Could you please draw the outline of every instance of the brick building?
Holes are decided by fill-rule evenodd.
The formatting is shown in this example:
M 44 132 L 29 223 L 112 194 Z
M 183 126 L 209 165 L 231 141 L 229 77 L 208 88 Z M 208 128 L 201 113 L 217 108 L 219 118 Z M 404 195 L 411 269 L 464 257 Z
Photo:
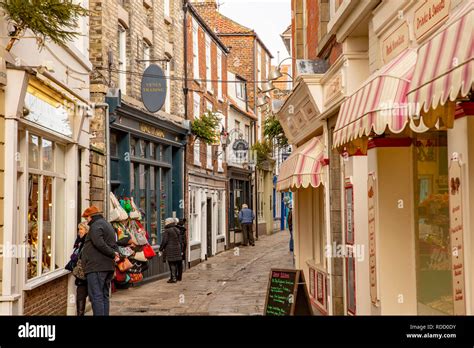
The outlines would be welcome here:
M 151 244 L 156 247 L 160 244 L 165 218 L 172 216 L 184 217 L 183 191 L 184 169 L 184 153 L 186 138 L 183 84 L 184 68 L 184 38 L 181 1 L 124 0 L 120 1 L 90 0 L 90 59 L 95 69 L 91 84 L 91 100 L 96 103 L 96 112 L 91 124 L 91 202 L 106 210 L 109 190 L 119 197 L 133 197 L 137 205 L 146 213 L 145 225 L 151 236 Z M 150 69 L 145 76 L 152 78 L 162 75 L 160 88 L 168 91 L 153 98 L 163 98 L 163 104 L 153 108 L 143 103 L 141 85 L 145 69 Z M 148 279 L 165 276 L 167 269 L 157 255 L 144 277 Z
M 201 16 L 230 50 L 228 58 L 228 69 L 247 81 L 246 87 L 249 107 L 257 117 L 255 125 L 255 139 L 263 140 L 263 124 L 265 117 L 264 111 L 257 107 L 256 99 L 270 93 L 262 93 L 262 83 L 267 80 L 267 76 L 270 70 L 272 54 L 254 30 L 246 27 L 223 15 L 218 11 L 216 0 L 194 0 L 193 4 Z M 251 204 L 253 209 L 257 211 L 258 227 L 259 233 L 271 233 L 273 229 L 272 212 L 273 192 L 273 167 L 271 163 L 267 163 L 257 173 L 256 185 L 257 189 L 254 200 Z
M 187 172 L 186 179 L 189 225 L 188 262 L 193 265 L 223 250 L 226 244 L 226 228 L 227 224 L 226 203 L 227 187 L 225 157 L 224 149 L 220 143 L 215 145 L 206 144 L 198 138 L 193 137 L 187 149 Z M 225 130 L 227 126 L 228 101 L 227 94 L 228 85 L 224 82 L 227 78 L 228 49 L 205 22 L 192 5 L 188 4 L 186 8 L 185 18 L 187 29 L 186 51 L 187 83 L 187 115 L 189 120 L 194 120 L 207 112 L 213 112 L 219 116 L 221 124 L 221 130 Z

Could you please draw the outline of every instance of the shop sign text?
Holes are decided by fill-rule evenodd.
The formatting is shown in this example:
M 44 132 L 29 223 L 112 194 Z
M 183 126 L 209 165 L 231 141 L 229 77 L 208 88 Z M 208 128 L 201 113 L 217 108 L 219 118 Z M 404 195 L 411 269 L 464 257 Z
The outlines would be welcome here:
M 414 24 L 414 30 L 416 39 L 418 40 L 426 33 L 437 24 L 444 19 L 449 15 L 450 4 L 450 0 L 428 0 L 415 11 Z

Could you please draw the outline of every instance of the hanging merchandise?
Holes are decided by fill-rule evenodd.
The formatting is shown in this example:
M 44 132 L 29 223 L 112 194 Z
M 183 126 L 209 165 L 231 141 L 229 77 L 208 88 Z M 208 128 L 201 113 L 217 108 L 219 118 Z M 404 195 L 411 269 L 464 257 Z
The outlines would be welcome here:
M 146 259 L 150 259 L 157 255 L 156 254 L 151 245 L 148 244 L 144 246 L 143 249 L 144 257 L 145 255 Z
M 125 210 L 127 214 L 127 218 L 132 209 L 132 206 L 129 198 L 128 197 L 124 197 L 121 201 L 120 199 L 120 203 L 123 209 Z
M 131 247 L 124 247 L 120 246 L 118 247 L 120 256 L 127 257 L 131 256 L 135 253 L 134 252 Z
M 124 259 L 118 262 L 117 265 L 118 269 L 122 272 L 126 272 L 127 271 L 131 268 L 133 267 L 133 265 L 128 258 L 124 258 Z
M 130 275 L 130 281 L 131 283 L 135 283 L 140 281 L 143 280 L 143 274 L 141 273 L 133 273 L 131 274 Z
M 123 221 L 128 219 L 128 215 L 126 211 L 123 208 L 116 197 L 111 191 L 109 196 L 110 202 L 109 220 L 110 222 L 119 221 Z
M 146 262 L 147 260 L 147 258 L 145 256 L 144 251 L 138 251 L 140 252 L 135 252 L 135 254 L 133 256 L 134 259 L 138 261 Z
M 142 218 L 142 216 L 135 203 L 133 197 L 132 197 L 130 201 L 131 206 L 132 210 L 131 210 L 129 215 L 130 217 L 130 219 L 139 220 L 143 219 Z

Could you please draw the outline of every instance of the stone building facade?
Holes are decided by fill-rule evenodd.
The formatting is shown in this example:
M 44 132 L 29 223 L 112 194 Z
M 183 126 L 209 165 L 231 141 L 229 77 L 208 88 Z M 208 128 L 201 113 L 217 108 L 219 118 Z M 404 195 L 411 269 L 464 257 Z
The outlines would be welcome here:
M 106 212 L 109 192 L 113 192 L 118 197 L 133 197 L 136 203 L 145 213 L 145 226 L 151 237 L 150 242 L 157 248 L 161 240 L 165 218 L 172 216 L 184 218 L 184 197 L 183 192 L 184 170 L 184 152 L 188 130 L 185 123 L 184 96 L 184 39 L 182 9 L 182 1 L 123 0 L 119 1 L 91 0 L 90 5 L 91 9 L 90 42 L 90 59 L 94 66 L 94 72 L 91 82 L 91 99 L 95 104 L 95 115 L 91 123 L 91 201 Z M 145 70 L 157 64 L 167 85 L 162 107 L 157 111 L 143 104 L 141 85 Z M 145 278 L 163 277 L 168 271 L 157 255 Z M 146 77 L 155 77 L 147 72 Z

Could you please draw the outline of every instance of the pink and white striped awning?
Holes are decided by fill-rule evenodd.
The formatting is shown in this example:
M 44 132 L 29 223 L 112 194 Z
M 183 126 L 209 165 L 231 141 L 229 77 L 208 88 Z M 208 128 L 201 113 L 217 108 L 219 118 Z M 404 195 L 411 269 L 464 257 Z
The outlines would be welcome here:
M 415 49 L 407 49 L 401 53 L 389 63 L 373 74 L 366 80 L 358 90 L 344 101 L 341 106 L 335 128 L 333 146 L 338 147 L 358 138 L 369 135 L 373 132 L 379 135 L 385 132 L 387 128 L 393 133 L 401 133 L 408 122 L 408 118 L 410 111 L 406 102 L 406 96 L 416 61 L 417 54 Z
M 462 5 L 452 13 L 451 17 L 440 31 L 418 48 L 418 58 L 408 93 L 408 102 L 416 106 L 416 114 L 419 115 L 422 110 L 426 112 L 431 108 L 435 108 L 439 105 L 444 105 L 448 100 L 453 101 L 459 96 L 464 98 L 470 91 L 474 82 L 473 68 L 474 50 L 474 1 L 468 1 L 466 5 Z
M 321 171 L 324 164 L 324 145 L 320 136 L 313 138 L 303 145 L 295 150 L 282 165 L 281 165 L 276 187 L 278 191 L 285 191 L 300 188 L 306 188 L 310 186 L 315 188 L 319 186 L 321 182 Z

